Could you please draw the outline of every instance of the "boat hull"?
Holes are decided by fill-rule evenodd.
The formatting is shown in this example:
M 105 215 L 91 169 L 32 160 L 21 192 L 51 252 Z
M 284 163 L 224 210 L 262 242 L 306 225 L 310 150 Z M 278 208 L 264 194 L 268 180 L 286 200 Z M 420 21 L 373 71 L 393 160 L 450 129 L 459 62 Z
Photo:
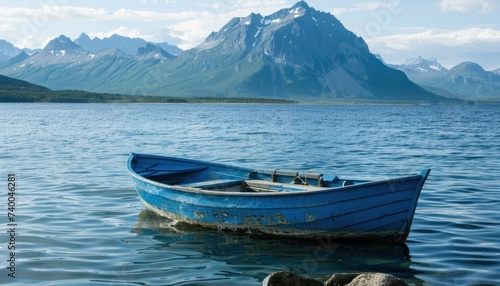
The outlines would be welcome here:
M 385 180 L 364 182 L 342 187 L 305 187 L 297 191 L 249 192 L 239 189 L 209 190 L 178 185 L 171 185 L 146 178 L 134 171 L 133 154 L 129 160 L 129 167 L 138 195 L 146 208 L 171 219 L 183 222 L 222 229 L 243 230 L 267 234 L 312 239 L 322 238 L 341 239 L 385 240 L 403 242 L 408 236 L 420 192 L 430 170 L 424 170 L 418 175 Z M 230 167 L 237 176 L 248 176 L 253 170 Z M 216 168 L 226 168 L 222 164 Z

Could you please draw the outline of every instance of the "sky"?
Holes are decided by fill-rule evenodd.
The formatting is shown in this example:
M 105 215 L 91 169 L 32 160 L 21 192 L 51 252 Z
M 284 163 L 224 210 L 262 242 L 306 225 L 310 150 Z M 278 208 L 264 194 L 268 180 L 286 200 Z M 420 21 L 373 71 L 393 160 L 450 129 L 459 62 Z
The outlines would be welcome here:
M 200 44 L 211 32 L 217 31 L 233 17 L 246 17 L 252 12 L 267 16 L 281 9 L 293 6 L 299 0 L 219 0 L 211 1 L 189 0 L 128 0 L 116 1 L 94 0 L 43 0 L 29 1 L 1 0 L 0 5 L 0 39 L 7 40 L 19 48 L 42 48 L 52 39 L 62 34 L 74 40 L 82 33 L 99 38 L 108 37 L 115 34 L 131 37 L 139 37 L 152 42 L 167 42 L 185 50 Z M 343 23 L 345 27 L 364 39 L 367 43 L 372 53 L 379 54 L 389 64 L 402 64 L 405 60 L 420 56 L 424 58 L 436 58 L 443 66 L 450 68 L 462 62 L 469 61 L 478 63 L 486 70 L 500 69 L 500 0 L 400 0 L 378 1 L 316 0 L 308 0 L 308 5 L 320 11 L 331 13 Z

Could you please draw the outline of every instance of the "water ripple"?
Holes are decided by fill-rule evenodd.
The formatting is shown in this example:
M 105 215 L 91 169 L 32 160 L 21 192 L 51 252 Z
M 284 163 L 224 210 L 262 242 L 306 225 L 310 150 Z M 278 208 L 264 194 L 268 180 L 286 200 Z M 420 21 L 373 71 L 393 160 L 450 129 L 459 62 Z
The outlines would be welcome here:
M 496 285 L 500 274 L 499 214 L 500 170 L 500 106 L 361 106 L 301 105 L 175 104 L 4 104 L 0 112 L 0 127 L 9 144 L 0 144 L 0 171 L 16 173 L 19 184 L 17 200 L 19 277 L 14 281 L 0 274 L 0 283 L 51 285 L 258 285 L 272 271 L 289 270 L 314 278 L 325 279 L 332 273 L 375 271 L 391 273 L 414 285 Z M 221 232 L 178 225 L 145 211 L 137 198 L 124 164 L 130 152 L 172 155 L 258 168 L 305 169 L 371 178 L 414 173 L 425 167 L 433 169 L 421 195 L 408 241 L 404 245 L 370 244 L 308 243 Z M 5 251 L 6 236 L 0 236 L 0 250 Z

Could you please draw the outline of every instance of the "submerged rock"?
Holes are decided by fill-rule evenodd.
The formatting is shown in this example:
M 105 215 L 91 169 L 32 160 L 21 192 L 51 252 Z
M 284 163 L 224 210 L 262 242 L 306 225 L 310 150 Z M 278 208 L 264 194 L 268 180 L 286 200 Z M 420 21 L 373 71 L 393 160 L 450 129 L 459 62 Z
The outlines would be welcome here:
M 375 286 L 407 286 L 407 284 L 402 280 L 390 274 L 378 273 L 340 273 L 334 274 L 324 283 L 314 279 L 303 277 L 287 271 L 282 271 L 280 272 L 275 272 L 267 276 L 263 281 L 263 286 L 364 286 L 368 285 Z

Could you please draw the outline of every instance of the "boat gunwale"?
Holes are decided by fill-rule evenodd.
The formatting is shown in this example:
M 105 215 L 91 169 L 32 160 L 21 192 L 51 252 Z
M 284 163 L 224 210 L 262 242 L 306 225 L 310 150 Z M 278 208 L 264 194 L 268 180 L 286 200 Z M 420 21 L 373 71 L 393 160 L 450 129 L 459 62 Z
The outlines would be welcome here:
M 368 187 L 373 185 L 388 184 L 410 180 L 420 180 L 420 184 L 416 189 L 419 194 L 427 177 L 430 172 L 430 169 L 422 169 L 420 174 L 386 179 L 363 182 L 358 184 L 345 186 L 320 189 L 316 188 L 313 190 L 307 190 L 307 186 L 304 186 L 304 190 L 298 190 L 290 192 L 239 192 L 227 191 L 209 190 L 201 188 L 186 187 L 179 185 L 171 185 L 152 180 L 138 174 L 132 167 L 132 160 L 137 156 L 143 156 L 151 158 L 170 159 L 182 162 L 199 163 L 210 166 L 224 167 L 226 168 L 254 172 L 254 170 L 235 166 L 217 163 L 210 163 L 202 161 L 163 156 L 138 154 L 131 153 L 127 163 L 127 167 L 130 174 L 136 179 L 145 183 L 154 185 L 162 188 L 163 189 L 169 189 L 182 192 L 207 195 L 236 197 L 241 196 L 289 196 L 312 195 L 341 190 L 355 189 L 361 187 Z

